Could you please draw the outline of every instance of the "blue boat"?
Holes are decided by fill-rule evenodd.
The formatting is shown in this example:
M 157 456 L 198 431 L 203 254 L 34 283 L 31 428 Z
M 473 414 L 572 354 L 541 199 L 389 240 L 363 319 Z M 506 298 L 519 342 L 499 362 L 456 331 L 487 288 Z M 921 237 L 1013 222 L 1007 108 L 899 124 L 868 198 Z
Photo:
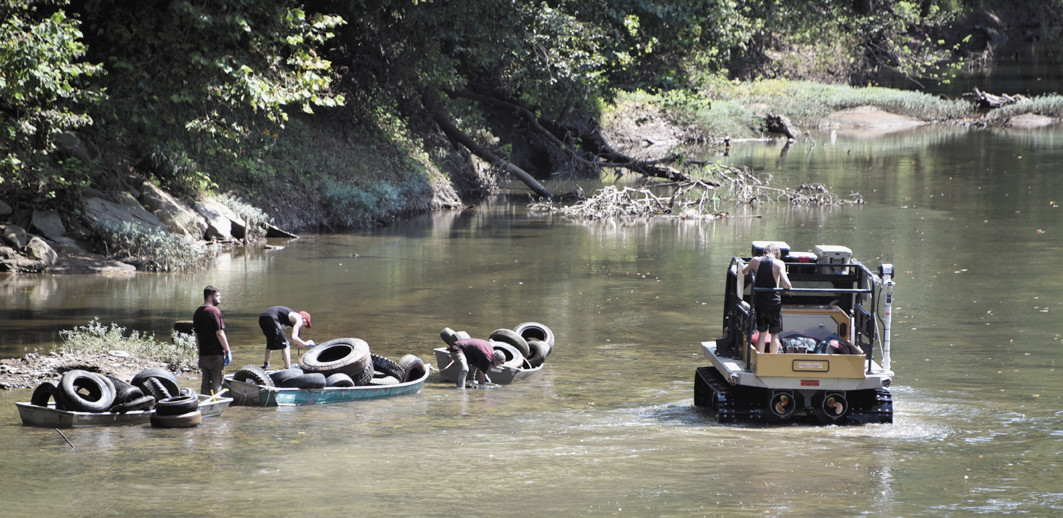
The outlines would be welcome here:
M 386 398 L 419 393 L 432 370 L 426 365 L 422 376 L 418 379 L 392 385 L 371 385 L 351 387 L 330 387 L 310 389 L 270 387 L 234 380 L 231 376 L 227 376 L 226 385 L 236 405 L 269 407 L 314 405 Z

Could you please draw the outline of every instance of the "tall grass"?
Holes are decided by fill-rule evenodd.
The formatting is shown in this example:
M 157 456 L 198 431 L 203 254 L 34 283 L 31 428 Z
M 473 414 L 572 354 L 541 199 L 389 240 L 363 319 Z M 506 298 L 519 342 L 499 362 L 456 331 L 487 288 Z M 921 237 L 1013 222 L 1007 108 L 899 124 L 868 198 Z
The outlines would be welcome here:
M 888 112 L 928 121 L 938 121 L 962 118 L 974 114 L 974 105 L 964 100 L 948 100 L 926 93 L 877 87 L 856 87 L 777 79 L 739 82 L 718 78 L 709 82 L 703 89 L 703 99 L 698 102 L 677 102 L 664 96 L 649 95 L 643 92 L 621 95 L 620 100 L 649 103 L 661 107 L 673 120 L 696 125 L 703 134 L 719 136 L 748 137 L 761 135 L 765 129 L 764 116 L 770 113 L 784 115 L 800 127 L 816 127 L 833 112 L 864 106 L 873 106 Z
M 102 238 L 108 254 L 120 260 L 134 264 L 143 269 L 155 271 L 186 271 L 204 266 L 209 258 L 208 251 L 204 244 L 189 237 L 172 234 L 163 228 L 146 225 L 137 225 L 127 222 L 119 223 L 107 220 L 98 220 L 92 228 Z
M 108 353 L 112 351 L 124 351 L 138 359 L 167 363 L 173 370 L 195 366 L 198 359 L 198 354 L 193 335 L 174 332 L 169 342 L 156 340 L 154 335 L 142 335 L 135 330 L 127 334 L 125 329 L 113 323 L 108 326 L 101 323 L 97 317 L 84 326 L 78 326 L 73 329 L 59 331 L 63 342 L 53 347 L 54 351 L 64 353 L 95 354 Z

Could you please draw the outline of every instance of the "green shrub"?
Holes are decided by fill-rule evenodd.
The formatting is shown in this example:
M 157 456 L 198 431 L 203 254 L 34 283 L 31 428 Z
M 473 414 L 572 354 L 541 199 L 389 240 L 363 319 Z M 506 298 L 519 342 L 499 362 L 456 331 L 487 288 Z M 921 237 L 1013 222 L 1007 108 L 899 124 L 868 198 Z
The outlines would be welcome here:
M 990 112 L 986 117 L 992 122 L 1002 122 L 1022 114 L 1031 113 L 1056 118 L 1063 118 L 1063 96 L 1056 94 L 1048 94 L 1050 95 L 1039 96 L 1020 102 L 1003 106 Z
M 173 332 L 171 341 L 158 341 L 153 334 L 145 336 L 134 330 L 127 335 L 125 329 L 113 323 L 109 326 L 102 324 L 97 317 L 84 326 L 78 326 L 71 330 L 61 330 L 60 335 L 64 343 L 54 346 L 53 351 L 64 353 L 93 354 L 107 353 L 113 351 L 124 351 L 139 359 L 162 362 L 170 365 L 171 369 L 177 370 L 184 367 L 194 367 L 198 359 L 198 353 L 193 335 Z
M 209 258 L 207 249 L 204 244 L 189 237 L 175 235 L 162 228 L 146 225 L 135 225 L 131 223 L 117 223 L 106 220 L 98 220 L 93 226 L 94 231 L 102 238 L 107 254 L 146 270 L 157 271 L 186 271 L 204 266 Z

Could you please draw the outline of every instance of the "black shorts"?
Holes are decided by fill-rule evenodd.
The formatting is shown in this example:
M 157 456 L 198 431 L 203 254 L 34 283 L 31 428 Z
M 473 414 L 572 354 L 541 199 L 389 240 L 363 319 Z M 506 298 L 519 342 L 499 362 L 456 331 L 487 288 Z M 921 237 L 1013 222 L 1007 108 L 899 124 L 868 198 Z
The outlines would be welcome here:
M 290 346 L 284 334 L 284 330 L 278 321 L 266 315 L 262 315 L 259 319 L 259 324 L 261 329 L 267 340 L 267 349 L 272 350 L 281 350 Z
M 756 327 L 759 332 L 769 331 L 772 335 L 777 335 L 783 330 L 782 325 L 781 304 L 775 305 L 760 305 L 758 304 L 756 308 Z

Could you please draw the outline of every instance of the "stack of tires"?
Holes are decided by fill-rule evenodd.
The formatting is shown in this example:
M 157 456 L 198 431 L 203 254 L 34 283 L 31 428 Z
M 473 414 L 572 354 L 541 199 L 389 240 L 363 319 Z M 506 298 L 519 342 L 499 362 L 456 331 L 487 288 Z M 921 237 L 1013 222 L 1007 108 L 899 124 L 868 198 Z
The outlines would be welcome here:
M 370 352 L 369 346 L 365 341 L 355 338 L 339 338 L 322 343 L 310 349 L 293 368 L 274 371 L 269 373 L 254 365 L 246 365 L 234 374 L 232 379 L 265 387 L 316 389 L 330 387 L 349 387 L 396 384 L 419 378 L 424 372 L 424 364 L 420 359 L 410 355 L 397 362 Z
M 198 407 L 198 398 L 192 389 L 180 389 L 176 375 L 164 369 L 146 369 L 138 374 L 128 383 L 112 376 L 75 369 L 65 372 L 58 383 L 44 382 L 35 389 L 31 397 L 31 404 L 47 407 L 50 400 L 54 400 L 56 409 L 71 411 L 99 413 L 123 413 L 134 411 L 157 410 L 151 419 L 152 426 L 173 427 L 185 427 L 198 425 L 201 418 Z
M 537 368 L 543 365 L 546 359 L 551 353 L 554 347 L 554 336 L 551 330 L 545 325 L 535 322 L 526 322 L 520 324 L 513 329 L 497 329 L 489 335 L 488 340 L 494 349 L 502 351 L 506 358 L 504 366 L 516 368 Z M 464 331 L 456 332 L 446 327 L 439 335 L 449 346 L 458 340 L 470 338 L 469 334 Z

